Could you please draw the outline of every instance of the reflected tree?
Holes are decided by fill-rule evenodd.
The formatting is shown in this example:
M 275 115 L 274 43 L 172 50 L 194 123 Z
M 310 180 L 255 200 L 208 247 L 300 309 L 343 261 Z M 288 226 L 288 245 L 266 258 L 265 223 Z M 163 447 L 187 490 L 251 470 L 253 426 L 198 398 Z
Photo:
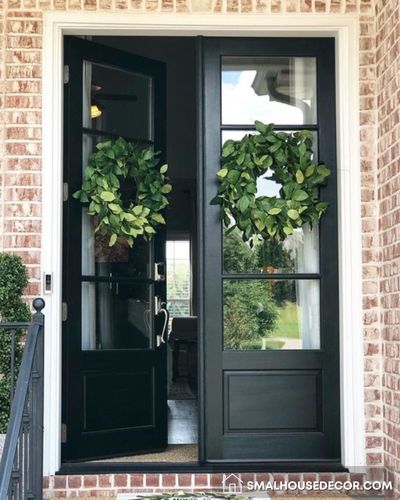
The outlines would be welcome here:
M 271 291 L 272 287 L 268 281 L 248 280 L 229 280 L 224 283 L 224 348 L 226 349 L 261 348 L 261 339 L 267 336 L 274 330 L 278 316 L 278 310 Z

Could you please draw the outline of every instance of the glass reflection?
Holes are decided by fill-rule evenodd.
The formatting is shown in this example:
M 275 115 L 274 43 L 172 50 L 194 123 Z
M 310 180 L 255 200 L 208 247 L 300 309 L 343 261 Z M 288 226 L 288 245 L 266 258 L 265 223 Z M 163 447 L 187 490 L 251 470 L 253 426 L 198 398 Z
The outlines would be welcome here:
M 282 242 L 276 242 L 272 240 L 267 240 L 252 248 L 242 240 L 242 232 L 236 228 L 230 232 L 224 228 L 223 241 L 223 253 L 224 273 L 229 274 L 238 274 L 245 273 L 249 274 L 270 273 L 319 273 L 319 232 L 317 224 L 311 229 L 306 224 L 301 229 L 297 229 Z
M 224 280 L 224 350 L 287 350 L 320 349 L 319 288 L 319 281 L 315 280 Z
M 91 350 L 146 348 L 151 347 L 151 338 L 153 313 L 150 298 L 151 285 L 135 284 L 134 290 L 132 284 L 125 284 L 116 282 L 104 283 L 82 282 L 82 350 Z M 86 302 L 89 295 L 93 300 L 89 302 L 90 308 Z
M 316 124 L 316 61 L 314 57 L 222 57 L 222 124 L 251 124 L 258 120 L 268 123 L 283 124 Z
M 131 249 L 125 239 L 119 239 L 113 247 L 109 247 L 109 236 L 104 236 L 95 232 L 96 223 L 95 219 L 87 214 L 87 209 L 83 206 L 82 213 L 82 275 L 105 277 L 149 278 L 151 273 L 150 262 L 151 243 L 147 242 L 143 239 L 138 238 Z
M 117 135 L 140 139 L 153 140 L 152 110 L 153 102 L 152 81 L 151 77 L 126 71 L 116 68 L 84 61 L 83 72 L 83 126 L 95 130 L 102 130 Z

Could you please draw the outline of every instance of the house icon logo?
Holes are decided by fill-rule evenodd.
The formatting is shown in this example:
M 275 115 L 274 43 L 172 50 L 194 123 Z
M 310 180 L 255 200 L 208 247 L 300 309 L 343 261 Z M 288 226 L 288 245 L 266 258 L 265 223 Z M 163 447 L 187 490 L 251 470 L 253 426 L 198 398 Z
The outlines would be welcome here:
M 243 482 L 240 477 L 232 473 L 228 475 L 224 474 L 222 482 L 223 490 L 224 493 L 242 493 L 243 489 Z

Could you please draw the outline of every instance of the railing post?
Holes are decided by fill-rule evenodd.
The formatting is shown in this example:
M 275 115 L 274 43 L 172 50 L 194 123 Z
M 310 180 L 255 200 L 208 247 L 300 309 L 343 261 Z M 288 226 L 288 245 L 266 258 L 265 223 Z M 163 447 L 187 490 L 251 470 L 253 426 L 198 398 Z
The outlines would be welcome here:
M 31 457 L 31 469 L 29 472 L 30 479 L 29 483 L 34 499 L 43 499 L 43 425 L 44 403 L 44 316 L 41 312 L 45 305 L 43 298 L 36 298 L 33 302 L 33 307 L 36 311 L 33 315 L 33 323 L 39 326 L 35 357 L 33 366 L 31 382 L 31 388 L 32 392 L 30 396 L 31 404 L 31 430 L 32 440 L 30 449 Z

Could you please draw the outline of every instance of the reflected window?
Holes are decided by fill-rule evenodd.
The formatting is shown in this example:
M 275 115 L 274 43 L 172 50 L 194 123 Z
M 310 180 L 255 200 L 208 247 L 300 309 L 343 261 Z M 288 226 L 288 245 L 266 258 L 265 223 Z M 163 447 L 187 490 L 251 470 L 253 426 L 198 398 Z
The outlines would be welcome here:
M 311 57 L 222 57 L 222 124 L 253 124 L 255 120 L 277 124 L 315 124 L 317 115 L 316 102 L 316 59 Z
M 190 242 L 187 238 L 186 240 L 171 240 L 167 241 L 167 250 L 166 254 L 167 262 L 167 297 L 168 309 L 172 318 L 177 317 L 191 316 L 191 273 L 190 250 Z

